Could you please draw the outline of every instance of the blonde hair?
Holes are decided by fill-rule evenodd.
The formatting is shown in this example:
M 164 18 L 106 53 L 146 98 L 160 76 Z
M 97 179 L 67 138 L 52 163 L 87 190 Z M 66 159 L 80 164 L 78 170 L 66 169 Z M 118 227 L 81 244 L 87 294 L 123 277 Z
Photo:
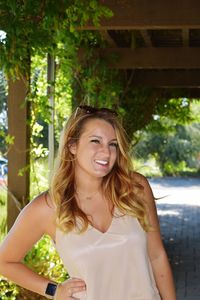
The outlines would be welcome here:
M 132 162 L 129 153 L 129 146 L 125 131 L 119 120 L 113 112 L 106 109 L 100 109 L 92 108 L 92 111 L 79 108 L 76 109 L 67 122 L 63 130 L 60 141 L 56 164 L 50 187 L 50 195 L 56 207 L 57 224 L 60 229 L 65 232 L 69 232 L 75 229 L 80 233 L 85 231 L 90 223 L 85 213 L 78 207 L 75 195 L 75 160 L 74 156 L 70 151 L 70 146 L 78 141 L 81 135 L 84 130 L 84 126 L 88 120 L 95 119 L 101 119 L 111 124 L 115 131 L 118 144 L 117 159 L 110 173 L 103 177 L 102 184 L 102 189 L 104 196 L 116 206 L 123 214 L 127 214 L 137 218 L 144 230 L 147 231 L 149 227 L 145 202 L 142 196 L 143 188 L 141 185 L 134 181 L 134 173 L 132 169 Z M 79 228 L 77 221 L 77 217 L 81 220 L 82 226 Z

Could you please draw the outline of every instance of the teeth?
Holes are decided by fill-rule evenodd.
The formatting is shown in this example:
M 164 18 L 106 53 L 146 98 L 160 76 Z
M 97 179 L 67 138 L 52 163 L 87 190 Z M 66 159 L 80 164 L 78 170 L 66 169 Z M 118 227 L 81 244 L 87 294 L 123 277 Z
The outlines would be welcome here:
M 96 160 L 96 162 L 104 165 L 108 164 L 108 161 L 100 160 Z

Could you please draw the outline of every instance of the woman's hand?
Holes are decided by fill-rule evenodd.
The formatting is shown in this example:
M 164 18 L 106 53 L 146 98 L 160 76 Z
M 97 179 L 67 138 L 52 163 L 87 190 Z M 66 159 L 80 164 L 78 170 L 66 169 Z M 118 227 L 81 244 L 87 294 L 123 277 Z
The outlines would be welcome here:
M 81 279 L 77 278 L 71 278 L 58 285 L 57 289 L 56 294 L 55 300 L 70 300 L 75 299 L 80 300 L 78 299 L 73 297 L 73 294 L 79 292 L 85 291 L 86 290 L 86 286 L 85 282 Z

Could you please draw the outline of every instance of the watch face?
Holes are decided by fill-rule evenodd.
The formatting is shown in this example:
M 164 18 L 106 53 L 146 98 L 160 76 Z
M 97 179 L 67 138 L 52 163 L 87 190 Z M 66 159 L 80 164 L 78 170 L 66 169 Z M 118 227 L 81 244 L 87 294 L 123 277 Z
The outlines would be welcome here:
M 48 283 L 45 294 L 52 296 L 54 296 L 57 288 L 57 285 L 52 283 Z

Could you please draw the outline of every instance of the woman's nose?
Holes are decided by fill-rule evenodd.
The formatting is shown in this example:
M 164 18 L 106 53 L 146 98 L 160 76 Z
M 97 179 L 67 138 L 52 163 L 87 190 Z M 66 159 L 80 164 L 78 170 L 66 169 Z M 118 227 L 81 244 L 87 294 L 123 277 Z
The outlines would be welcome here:
M 109 145 L 102 145 L 102 152 L 108 155 L 110 154 L 110 150 Z

